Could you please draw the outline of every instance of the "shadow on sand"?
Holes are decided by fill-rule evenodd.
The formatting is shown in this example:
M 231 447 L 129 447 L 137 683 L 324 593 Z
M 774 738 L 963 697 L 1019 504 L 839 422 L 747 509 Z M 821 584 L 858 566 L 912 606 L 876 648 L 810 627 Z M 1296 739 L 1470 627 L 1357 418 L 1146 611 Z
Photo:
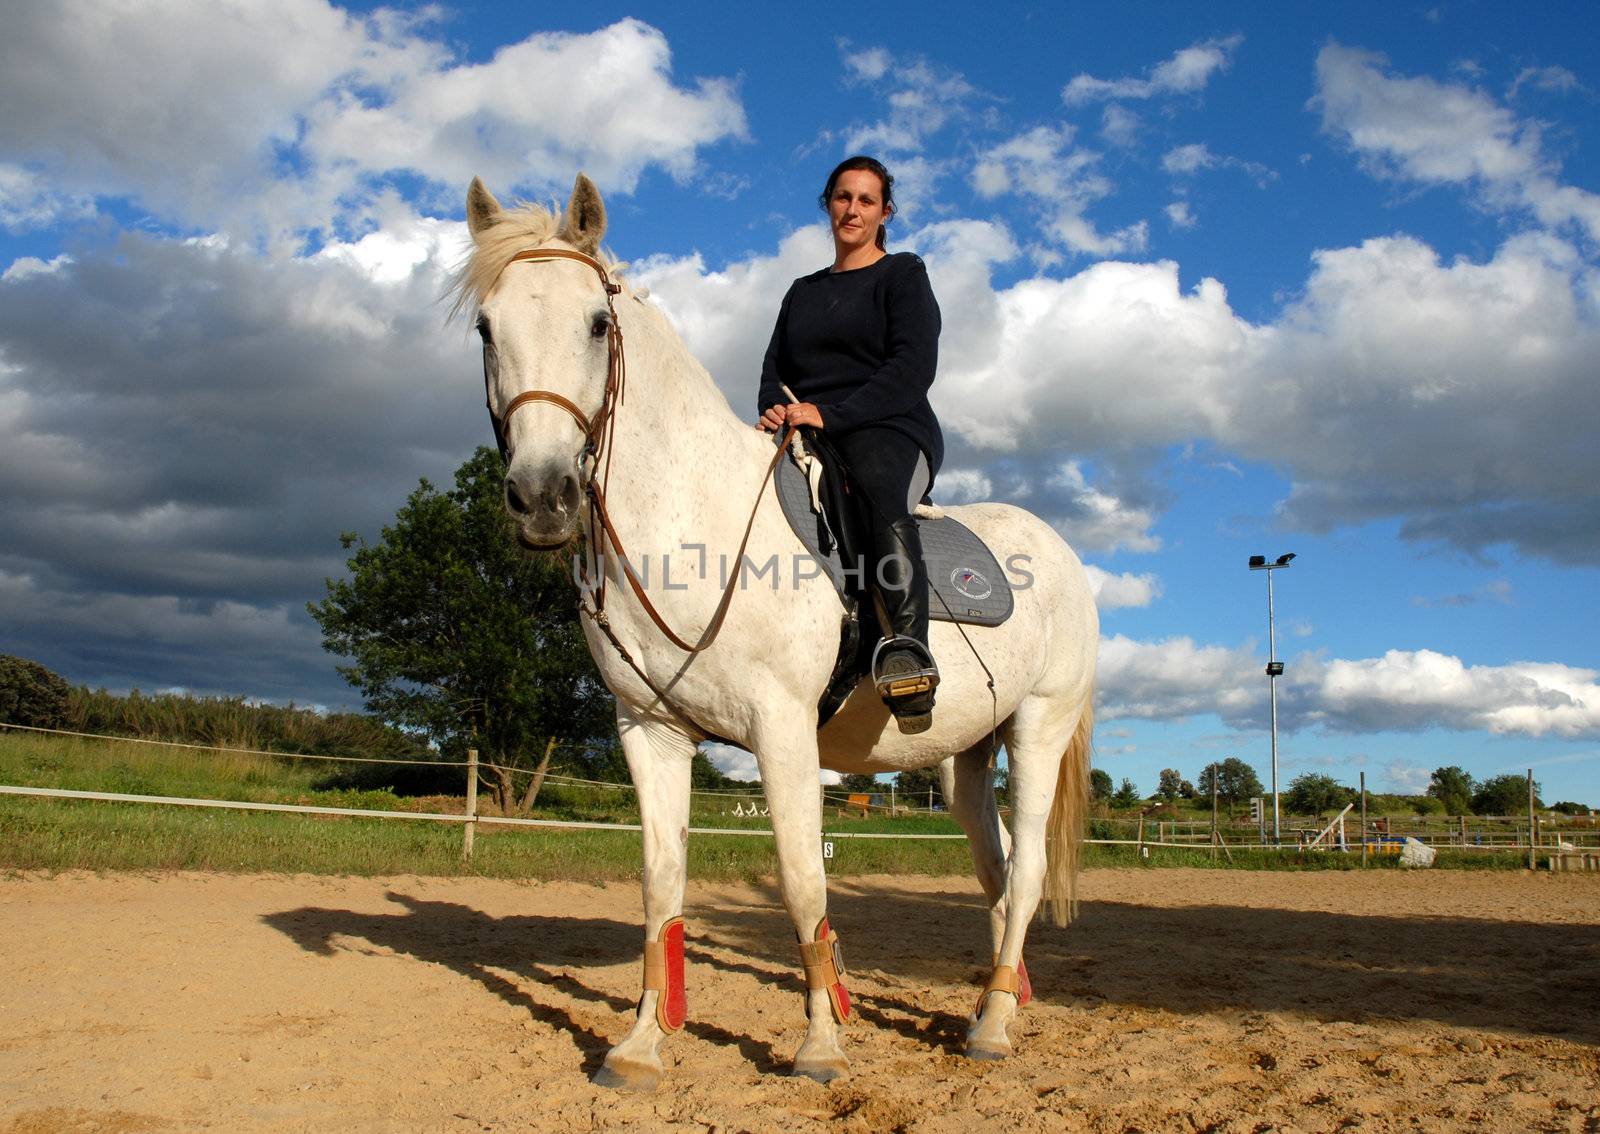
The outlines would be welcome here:
M 1382 916 L 1224 906 L 1162 907 L 1094 900 L 1083 904 L 1078 921 L 1065 931 L 1036 921 L 1025 954 L 1038 998 L 1059 1005 L 1123 1004 L 1178 1013 L 1280 1011 L 1325 1021 L 1408 1019 L 1600 1044 L 1600 925 L 1546 925 L 1465 918 Z M 589 986 L 566 969 L 639 962 L 643 932 L 639 924 L 563 913 L 495 918 L 462 904 L 423 900 L 393 891 L 387 896 L 405 909 L 389 915 L 307 907 L 274 913 L 263 919 L 310 952 L 329 954 L 333 936 L 350 937 L 454 969 L 535 1018 L 571 1033 L 592 1074 L 615 1038 L 602 1036 L 529 990 L 538 984 L 627 1014 L 633 1001 Z M 850 969 L 883 974 L 888 992 L 856 991 L 863 1020 L 951 1052 L 960 1050 L 966 1020 L 929 1008 L 896 986 L 967 988 L 989 964 L 986 918 L 972 895 L 958 891 L 907 894 L 835 880 L 830 897 L 830 920 L 843 937 Z M 772 981 L 800 993 L 794 934 L 773 886 L 716 890 L 689 911 L 689 962 Z M 686 1030 L 713 1043 L 736 1045 L 757 1068 L 771 1072 L 787 1066 L 767 1043 L 696 1021 L 692 1014 Z

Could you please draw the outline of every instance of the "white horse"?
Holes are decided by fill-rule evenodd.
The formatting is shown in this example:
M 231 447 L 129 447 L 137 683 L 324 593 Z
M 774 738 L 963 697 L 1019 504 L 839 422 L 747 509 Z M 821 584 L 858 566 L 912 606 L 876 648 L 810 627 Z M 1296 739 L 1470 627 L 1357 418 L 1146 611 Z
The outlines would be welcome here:
M 939 765 L 946 801 L 966 832 L 990 913 L 995 968 L 969 1026 L 966 1052 L 981 1059 L 1008 1055 L 1007 1024 L 1028 995 L 1022 957 L 1025 934 L 1042 898 L 1059 926 L 1069 919 L 1087 789 L 1098 618 L 1082 563 L 1048 525 L 1014 506 L 979 504 L 949 509 L 1014 567 L 1015 611 L 1001 626 L 964 628 L 994 681 L 951 623 L 933 623 L 930 644 L 943 672 L 932 729 L 904 736 L 866 680 L 819 733 L 818 704 L 838 652 L 842 607 L 831 581 L 810 567 L 765 475 L 775 455 L 772 440 L 740 419 L 658 310 L 599 259 L 606 214 L 598 190 L 581 174 L 563 216 L 532 207 L 504 210 L 478 179 L 469 188 L 466 212 L 474 247 L 457 280 L 459 303 L 474 310 L 484 346 L 487 399 L 509 462 L 505 496 L 521 542 L 532 548 L 560 548 L 578 534 L 603 593 L 586 592 L 584 624 L 593 656 L 616 701 L 621 744 L 638 794 L 643 829 L 645 977 L 635 1025 L 610 1051 L 596 1081 L 630 1089 L 654 1089 L 662 1075 L 659 1041 L 683 1023 L 683 920 L 691 758 L 704 735 L 724 738 L 754 753 L 772 817 L 782 897 L 798 938 L 807 980 L 808 1029 L 793 1071 L 825 1082 L 847 1071 L 839 1027 L 850 1012 L 834 935 L 827 922 L 818 767 L 849 773 L 888 773 Z M 995 739 L 1007 746 L 1013 814 L 1010 833 L 999 823 L 989 766 Z M 617 542 L 634 564 L 654 567 L 653 583 L 632 589 Z M 714 639 L 696 653 L 673 644 L 668 629 L 691 645 Z M 759 573 L 776 556 L 777 576 Z

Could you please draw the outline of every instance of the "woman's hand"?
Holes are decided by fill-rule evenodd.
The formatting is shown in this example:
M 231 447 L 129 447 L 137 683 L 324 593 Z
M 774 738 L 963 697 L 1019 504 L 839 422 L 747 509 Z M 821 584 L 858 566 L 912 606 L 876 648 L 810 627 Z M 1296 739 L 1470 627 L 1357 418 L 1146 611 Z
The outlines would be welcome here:
M 802 402 L 781 407 L 785 413 L 785 423 L 790 426 L 811 426 L 819 429 L 824 428 L 824 423 L 819 409 L 815 404 Z
M 758 429 L 768 432 L 778 432 L 789 426 L 809 426 L 817 428 L 825 428 L 818 406 L 812 403 L 796 403 L 787 405 L 774 405 L 766 410 L 757 424 Z

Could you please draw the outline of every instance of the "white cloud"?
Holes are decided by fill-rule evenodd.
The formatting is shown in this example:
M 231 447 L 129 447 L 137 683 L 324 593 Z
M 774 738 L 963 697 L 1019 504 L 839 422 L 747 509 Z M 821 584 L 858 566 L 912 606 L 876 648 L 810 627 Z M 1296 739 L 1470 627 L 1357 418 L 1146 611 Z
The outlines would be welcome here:
M 1198 715 L 1216 714 L 1229 721 L 1250 720 L 1263 696 L 1254 675 L 1260 674 L 1259 662 L 1252 651 L 1198 645 L 1189 637 L 1175 637 L 1155 642 L 1140 642 L 1119 634 L 1101 639 L 1097 680 L 1100 719 L 1138 718 L 1162 720 L 1178 720 Z
M 1138 114 L 1117 103 L 1109 103 L 1102 112 L 1101 136 L 1111 145 L 1120 148 L 1129 148 L 1136 142 L 1142 124 Z
M 126 196 L 174 225 L 296 241 L 307 231 L 334 226 L 358 231 L 371 223 L 383 175 L 405 172 L 448 187 L 449 202 L 477 172 L 502 189 L 551 187 L 582 167 L 613 189 L 628 191 L 649 165 L 686 178 L 701 147 L 745 132 L 742 108 L 730 82 L 704 79 L 682 87 L 672 79 L 670 51 L 662 33 L 632 18 L 588 34 L 540 33 L 503 48 L 486 63 L 459 63 L 444 39 L 427 36 L 434 14 L 353 16 L 321 0 L 286 0 L 268 7 L 155 0 L 134 10 L 107 0 L 67 0 L 55 5 L 26 5 L 9 14 L 0 53 L 0 145 L 25 161 L 50 188 L 54 205 L 16 206 L 16 191 L 0 176 L 0 219 L 44 210 L 46 219 L 79 198 Z
M 1159 578 L 1151 573 L 1141 574 L 1125 573 L 1114 575 L 1092 564 L 1086 564 L 1085 567 L 1097 605 L 1101 610 L 1148 606 L 1163 593 Z
M 1102 256 L 1140 250 L 1147 244 L 1148 229 L 1142 221 L 1112 233 L 1101 233 L 1084 214 L 1091 205 L 1111 194 L 1114 185 L 1098 170 L 1100 154 L 1073 145 L 1073 126 L 1039 126 L 980 153 L 969 178 L 975 191 L 984 198 L 1023 198 L 1033 201 L 1043 212 L 1042 228 L 1054 240 L 1076 252 Z
M 968 468 L 946 468 L 940 470 L 938 481 L 938 495 L 941 503 L 960 504 L 992 500 L 995 492 L 993 481 L 979 470 Z
M 882 97 L 888 108 L 887 116 L 875 122 L 853 124 L 845 131 L 844 148 L 850 152 L 872 152 L 901 156 L 919 153 L 928 139 L 951 123 L 969 116 L 971 102 L 984 96 L 959 73 L 920 57 L 896 56 L 881 48 L 861 50 L 845 39 L 839 43 L 849 82 L 882 88 Z
M 1205 143 L 1192 143 L 1176 147 L 1163 155 L 1162 164 L 1165 171 L 1176 176 L 1190 176 L 1204 170 L 1223 168 L 1239 169 L 1248 174 L 1261 188 L 1278 176 L 1274 172 L 1259 163 L 1247 161 L 1238 158 L 1215 154 Z
M 465 223 L 417 216 L 408 210 L 393 210 L 380 228 L 350 242 L 335 242 L 324 246 L 316 255 L 317 259 L 340 261 L 352 265 L 374 282 L 396 284 L 407 282 L 416 270 L 429 263 L 450 264 L 458 262 L 470 244 Z
M 449 59 L 425 52 L 421 69 L 396 71 L 386 99 L 324 98 L 308 114 L 306 149 L 324 164 L 349 163 L 369 174 L 411 169 L 451 186 L 464 186 L 474 173 L 503 186 L 546 185 L 580 167 L 614 191 L 630 192 L 644 168 L 655 164 L 681 180 L 692 172 L 698 147 L 745 133 L 744 115 L 732 85 L 724 80 L 698 80 L 693 89 L 678 88 L 671 78 L 671 51 L 663 33 L 631 17 L 591 34 L 539 33 L 499 50 L 488 63 L 451 65 Z
M 1236 35 L 1205 40 L 1181 49 L 1170 58 L 1152 68 L 1145 79 L 1125 78 L 1106 80 L 1083 74 L 1074 77 L 1062 91 L 1063 99 L 1070 107 L 1094 101 L 1114 99 L 1146 99 L 1161 95 L 1193 94 L 1203 90 L 1213 76 L 1227 69 L 1243 39 L 1242 35 Z
M 1498 210 L 1527 210 L 1544 226 L 1578 224 L 1593 238 L 1600 238 L 1600 195 L 1559 182 L 1559 165 L 1543 152 L 1540 126 L 1536 121 L 1520 119 L 1485 92 L 1468 86 L 1393 74 L 1384 56 L 1332 43 L 1320 50 L 1316 64 L 1317 92 L 1311 104 L 1321 112 L 1323 129 L 1347 143 L 1373 175 L 1436 185 L 1453 184 L 1473 186 L 1485 206 Z
M 1393 760 L 1383 768 L 1386 779 L 1386 786 L 1391 793 L 1417 795 L 1425 793 L 1431 781 L 1431 770 L 1422 766 L 1408 764 L 1400 760 Z
M 1434 729 L 1570 739 L 1600 738 L 1600 671 L 1553 663 L 1515 662 L 1503 665 L 1468 665 L 1458 658 L 1428 650 L 1392 650 L 1377 658 L 1325 661 L 1309 655 L 1292 660 L 1278 686 L 1280 726 L 1292 730 L 1309 727 L 1349 734 Z M 1119 635 L 1101 639 L 1098 683 L 1102 719 L 1133 718 L 1172 720 L 1214 713 L 1232 728 L 1265 728 L 1268 708 L 1260 658 L 1253 650 L 1199 645 L 1186 636 L 1145 643 Z
M 702 746 L 702 750 L 714 767 L 731 779 L 743 782 L 758 782 L 760 778 L 756 757 L 752 753 L 734 746 L 715 742 L 708 742 Z M 837 785 L 843 779 L 840 773 L 822 768 L 819 772 L 819 780 L 822 785 L 829 786 Z
M 15 231 L 43 227 L 65 220 L 78 219 L 93 215 L 95 210 L 92 200 L 85 195 L 63 193 L 47 184 L 38 174 L 15 164 L 0 163 L 0 227 Z
M 62 253 L 47 261 L 31 256 L 20 257 L 11 263 L 0 276 L 0 282 L 20 281 L 30 276 L 57 272 L 73 263 L 74 259 L 70 254 Z
M 1108 551 L 1123 549 L 1139 552 L 1152 552 L 1160 549 L 1162 541 L 1149 532 L 1156 518 L 1150 510 L 1129 503 L 1110 492 L 1088 483 L 1079 463 L 1074 460 L 1061 467 L 1048 481 L 1046 488 L 1064 491 L 1071 507 L 1065 514 L 1046 515 L 1075 548 Z M 1128 593 L 1124 584 L 1119 593 Z
M 755 757 L 752 753 L 734 746 L 717 742 L 707 742 L 701 749 L 713 766 L 731 779 L 743 782 L 752 782 L 759 781 L 760 777 Z
M 1435 727 L 1537 737 L 1600 738 L 1600 672 L 1553 663 L 1518 662 L 1497 666 L 1470 666 L 1455 657 L 1428 650 L 1410 651 L 1390 650 L 1381 658 L 1336 661 L 1307 667 L 1312 697 L 1304 718 L 1338 731 L 1413 730 Z
M 1185 230 L 1194 228 L 1198 222 L 1191 210 L 1188 202 L 1180 200 L 1169 203 L 1164 209 L 1164 213 L 1168 219 L 1169 223 L 1174 229 Z
M 1163 168 L 1169 173 L 1187 174 L 1215 166 L 1218 160 L 1205 143 L 1196 143 L 1177 147 L 1167 152 L 1162 159 Z
M 1524 88 L 1531 88 L 1549 93 L 1565 94 L 1585 90 L 1584 86 L 1573 72 L 1561 66 L 1548 66 L 1539 68 L 1525 68 L 1519 73 L 1506 93 L 1508 98 L 1515 99 Z

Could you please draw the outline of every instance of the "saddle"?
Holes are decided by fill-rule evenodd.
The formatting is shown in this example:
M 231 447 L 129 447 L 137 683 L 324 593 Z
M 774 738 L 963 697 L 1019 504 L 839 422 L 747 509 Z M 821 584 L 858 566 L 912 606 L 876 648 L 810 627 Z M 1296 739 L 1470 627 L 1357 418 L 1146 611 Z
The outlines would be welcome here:
M 778 466 L 774 483 L 786 519 L 816 564 L 832 581 L 844 606 L 839 650 L 831 680 L 819 703 L 819 727 L 832 718 L 871 667 L 872 656 L 882 634 L 872 595 L 866 519 L 838 454 L 816 430 L 804 430 L 805 437 Z M 973 531 L 926 500 L 915 511 L 930 586 L 929 619 L 993 627 L 1007 621 L 1015 608 L 1011 587 L 993 552 Z

